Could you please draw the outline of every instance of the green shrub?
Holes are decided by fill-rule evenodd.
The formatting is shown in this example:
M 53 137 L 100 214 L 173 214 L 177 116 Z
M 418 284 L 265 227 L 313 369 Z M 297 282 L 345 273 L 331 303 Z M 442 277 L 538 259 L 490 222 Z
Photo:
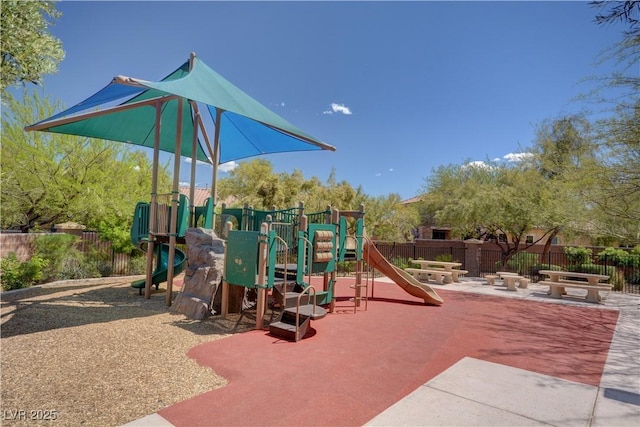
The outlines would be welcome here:
M 348 260 L 348 261 L 344 260 L 346 261 L 339 261 L 337 264 L 337 269 L 338 273 L 345 275 L 348 275 L 354 272 L 356 262 L 352 260 Z
M 146 256 L 130 256 L 128 263 L 128 273 L 132 275 L 146 274 Z
M 110 261 L 98 260 L 95 264 L 96 268 L 98 271 L 101 277 L 109 277 L 113 275 L 113 269 L 112 264 Z
M 598 264 L 588 263 L 584 263 L 576 265 L 574 264 L 567 266 L 567 271 L 594 274 L 605 274 L 604 271 L 605 270 L 604 266 Z
M 565 247 L 564 251 L 567 257 L 569 264 L 574 265 L 586 264 L 591 262 L 591 258 L 592 250 L 587 248 L 581 247 Z
M 640 285 L 640 270 L 635 270 L 631 271 L 625 278 L 626 282 L 630 284 L 639 285 Z
M 4 291 L 29 287 L 38 283 L 43 277 L 43 270 L 47 265 L 47 261 L 36 255 L 24 262 L 20 262 L 14 252 L 12 252 L 0 261 L 0 283 Z
M 36 237 L 34 242 L 35 246 L 35 254 L 43 259 L 47 260 L 47 265 L 43 272 L 43 281 L 82 279 L 87 278 L 100 277 L 101 273 L 97 266 L 98 262 L 88 259 L 76 246 L 79 240 L 77 236 L 61 233 Z
M 620 266 L 624 266 L 628 265 L 630 260 L 632 257 L 628 252 L 622 249 L 617 249 L 612 247 L 608 247 L 599 253 L 597 257 L 599 261 L 608 265 Z
M 436 261 L 445 262 L 459 262 L 453 260 L 453 255 L 451 254 L 444 253 L 436 256 L 435 256 L 434 260 Z
M 618 270 L 619 269 L 615 269 L 609 274 L 610 276 L 609 283 L 613 285 L 613 290 L 618 291 L 622 291 L 624 288 L 625 283 L 626 279 L 625 278 L 624 271 Z
M 400 257 L 395 257 L 388 261 L 392 264 L 398 268 L 403 269 L 408 268 L 410 264 L 410 261 Z
M 523 275 L 529 273 L 532 266 L 537 265 L 539 258 L 538 254 L 532 253 L 522 252 L 518 252 L 511 257 L 507 263 L 509 271 L 517 272 L 518 274 Z
M 564 270 L 564 266 L 549 264 L 536 264 L 529 267 L 529 277 L 535 282 L 537 282 L 545 279 L 547 276 L 539 273 L 540 270 L 545 270 L 560 271 Z
M 407 262 L 407 266 L 403 268 L 421 268 L 421 264 L 416 263 L 412 262 L 415 261 L 411 258 L 409 258 Z M 421 258 L 417 258 L 421 260 L 423 259 Z
M 100 277 L 100 273 L 95 263 L 93 262 L 88 262 L 82 254 L 79 256 L 70 256 L 64 259 L 61 267 L 54 278 L 56 280 L 70 280 L 91 278 Z
M 72 257 L 76 257 L 83 256 L 76 247 L 79 237 L 68 234 L 60 233 L 48 235 L 39 236 L 34 240 L 35 254 L 47 260 L 48 264 L 44 271 L 44 281 L 48 281 L 59 280 L 66 259 Z

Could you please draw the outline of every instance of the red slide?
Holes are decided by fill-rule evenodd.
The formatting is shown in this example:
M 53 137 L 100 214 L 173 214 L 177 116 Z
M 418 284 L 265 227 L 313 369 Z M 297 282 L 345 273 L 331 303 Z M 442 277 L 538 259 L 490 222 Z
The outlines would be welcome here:
M 426 304 L 440 305 L 445 301 L 429 286 L 420 282 L 411 275 L 391 264 L 377 249 L 374 244 L 365 239 L 363 243 L 364 259 L 374 268 L 392 280 L 406 292 L 413 296 L 423 299 Z

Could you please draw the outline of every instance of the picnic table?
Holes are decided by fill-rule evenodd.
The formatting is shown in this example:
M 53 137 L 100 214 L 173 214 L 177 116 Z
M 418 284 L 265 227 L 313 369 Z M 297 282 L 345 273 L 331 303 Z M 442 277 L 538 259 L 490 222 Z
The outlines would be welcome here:
M 491 285 L 495 285 L 495 279 L 501 278 L 503 280 L 503 284 L 511 291 L 517 291 L 516 282 L 518 282 L 518 288 L 528 288 L 529 279 L 522 276 L 518 275 L 518 273 L 512 272 L 499 271 L 494 274 L 490 275 L 484 275 L 487 280 L 487 284 Z
M 601 282 L 608 280 L 611 276 L 598 274 L 550 270 L 539 270 L 539 274 L 547 275 L 550 279 L 546 279 L 540 283 L 550 286 L 549 293 L 554 298 L 562 298 L 562 294 L 566 294 L 565 288 L 587 289 L 586 301 L 598 303 L 601 299 L 599 293 L 600 290 L 610 291 L 613 285 Z M 576 278 L 582 278 L 587 281 L 577 281 Z
M 421 265 L 421 270 L 424 270 L 426 272 L 430 270 L 433 271 L 442 271 L 451 273 L 451 279 L 455 282 L 459 282 L 459 274 L 468 274 L 468 271 L 464 270 L 459 270 L 463 263 L 457 262 L 436 261 L 430 260 L 413 260 L 410 262 Z M 447 283 L 448 277 L 445 277 L 445 283 Z
M 495 274 L 502 279 L 504 284 L 506 285 L 508 290 L 513 291 L 517 290 L 516 286 L 516 282 L 518 282 L 522 279 L 526 279 L 518 274 L 513 272 L 505 272 L 499 271 Z

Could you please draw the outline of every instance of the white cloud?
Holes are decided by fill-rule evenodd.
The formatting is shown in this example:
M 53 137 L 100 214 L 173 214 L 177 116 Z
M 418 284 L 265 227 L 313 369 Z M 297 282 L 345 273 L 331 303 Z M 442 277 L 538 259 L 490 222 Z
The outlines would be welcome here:
M 525 160 L 530 158 L 534 156 L 533 155 L 532 153 L 528 153 L 524 152 L 526 153 L 509 153 L 503 156 L 504 159 L 509 162 L 517 162 Z
M 221 172 L 229 172 L 239 166 L 239 164 L 238 163 L 234 161 L 231 161 L 226 163 L 220 164 L 218 170 Z
M 479 168 L 488 168 L 492 167 L 483 161 L 473 161 L 463 165 L 463 169 L 465 167 L 469 167 L 474 168 L 472 167 Z
M 382 175 L 381 173 L 376 173 L 375 176 L 378 177 Z
M 198 165 L 206 165 L 210 166 L 212 165 L 203 161 L 197 160 L 196 163 Z M 186 163 L 191 164 L 192 162 L 192 158 L 185 157 L 183 160 Z M 211 161 L 211 159 L 209 156 L 209 161 Z
M 351 115 L 352 113 L 350 109 L 343 104 L 332 103 L 331 105 L 331 109 L 329 110 L 324 111 L 323 114 L 326 114 L 341 113 L 345 115 Z
M 394 168 L 389 168 L 389 172 L 393 172 L 394 170 Z

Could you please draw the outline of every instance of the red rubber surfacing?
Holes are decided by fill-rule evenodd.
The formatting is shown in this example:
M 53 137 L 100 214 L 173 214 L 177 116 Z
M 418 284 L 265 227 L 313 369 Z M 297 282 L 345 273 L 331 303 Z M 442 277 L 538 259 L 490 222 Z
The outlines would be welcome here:
M 264 331 L 254 331 L 196 346 L 187 354 L 229 381 L 228 385 L 161 410 L 160 414 L 176 426 L 237 426 L 260 425 L 307 426 L 314 425 L 339 426 L 360 426 L 464 357 L 472 357 L 594 386 L 599 384 L 618 316 L 617 311 L 587 306 L 581 307 L 443 290 L 437 290 L 446 302 L 440 307 L 426 305 L 394 285 L 377 282 L 374 300 L 369 301 L 368 310 L 353 314 L 349 302 L 340 298 L 335 313 L 311 324 L 314 331 L 298 343 L 284 341 Z M 351 295 L 351 279 L 339 279 L 337 295 Z

